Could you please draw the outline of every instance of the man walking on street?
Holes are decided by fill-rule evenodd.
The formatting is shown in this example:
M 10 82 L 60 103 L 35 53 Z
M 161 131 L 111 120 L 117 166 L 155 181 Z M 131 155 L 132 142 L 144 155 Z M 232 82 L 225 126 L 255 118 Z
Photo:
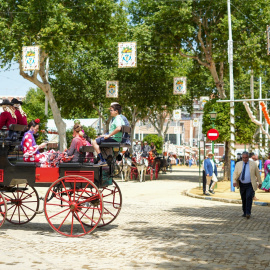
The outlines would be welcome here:
M 215 193 L 213 189 L 215 184 L 215 182 L 212 182 L 211 187 L 210 184 L 212 179 L 215 173 L 215 176 L 217 176 L 217 168 L 213 160 L 213 153 L 211 152 L 208 153 L 208 158 L 204 160 L 204 168 L 206 176 L 206 186 L 205 195 L 210 196 L 210 193 L 214 194 Z
M 236 164 L 235 169 L 233 176 L 233 186 L 239 188 L 240 186 L 240 191 L 242 203 L 243 214 L 242 216 L 247 218 L 248 219 L 250 218 L 253 199 L 254 193 L 257 189 L 257 182 L 259 182 L 258 188 L 259 187 L 260 188 L 262 184 L 262 183 L 259 171 L 257 164 L 253 161 L 249 160 L 249 156 L 248 152 L 243 152 L 242 155 L 242 161 L 241 161 Z

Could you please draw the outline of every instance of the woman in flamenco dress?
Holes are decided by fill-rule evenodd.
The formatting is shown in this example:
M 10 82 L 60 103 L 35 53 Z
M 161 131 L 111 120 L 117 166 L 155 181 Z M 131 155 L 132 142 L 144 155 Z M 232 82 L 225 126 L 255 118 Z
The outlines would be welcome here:
M 268 155 L 268 159 L 266 160 L 264 164 L 264 168 L 265 178 L 262 184 L 261 190 L 265 190 L 265 192 L 269 192 L 270 190 L 270 152 Z

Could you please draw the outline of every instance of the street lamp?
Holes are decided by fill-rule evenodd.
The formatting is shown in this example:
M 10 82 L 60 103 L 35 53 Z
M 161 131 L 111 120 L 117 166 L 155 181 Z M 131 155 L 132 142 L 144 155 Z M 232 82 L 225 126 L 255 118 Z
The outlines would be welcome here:
M 217 116 L 217 112 L 213 109 L 209 114 L 210 114 L 210 118 L 212 122 L 212 128 L 215 128 L 215 121 Z M 213 159 L 214 161 L 214 141 L 212 141 L 212 147 Z
M 215 121 L 217 116 L 217 112 L 213 109 L 214 110 L 209 113 L 210 115 L 210 120 L 211 118 L 213 129 L 215 125 L 214 126 L 214 121 Z

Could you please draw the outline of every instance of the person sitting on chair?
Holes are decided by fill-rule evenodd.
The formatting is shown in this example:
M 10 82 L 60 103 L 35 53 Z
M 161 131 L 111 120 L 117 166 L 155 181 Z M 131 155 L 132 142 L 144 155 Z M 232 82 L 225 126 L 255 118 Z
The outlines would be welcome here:
M 143 154 L 141 155 L 144 157 L 148 157 L 148 153 L 151 151 L 151 147 L 148 145 L 147 141 L 144 141 L 144 145 L 142 149 Z
M 152 151 L 153 155 L 156 155 L 157 154 L 156 149 L 156 145 L 155 147 L 154 142 L 151 142 L 150 146 Z
M 2 129 L 4 125 L 5 127 L 6 125 L 7 130 L 9 130 L 9 135 L 7 136 L 11 139 L 13 135 L 14 132 L 10 130 L 9 129 L 10 124 L 17 124 L 17 118 L 13 107 L 13 103 L 12 103 L 7 99 L 3 99 L 3 101 L 0 105 L 3 109 L 3 111 L 0 116 L 0 129 Z
M 127 133 L 125 133 L 123 137 L 123 142 L 127 144 L 127 145 L 131 145 L 130 139 L 130 135 Z M 123 121 L 124 121 L 124 125 L 126 126 L 130 126 L 128 119 L 122 114 L 120 112 L 120 115 Z M 110 105 L 110 106 L 115 105 L 119 105 L 119 106 L 121 105 L 117 102 L 113 102 Z M 114 120 L 113 118 L 112 121 Z
M 29 122 L 28 127 L 28 131 L 26 132 L 25 133 L 21 143 L 21 147 L 23 151 L 23 160 L 26 162 L 38 162 L 45 163 L 47 160 L 48 155 L 46 154 L 50 153 L 50 151 L 48 152 L 40 153 L 39 150 L 45 148 L 47 144 L 48 143 L 43 143 L 39 145 L 36 145 L 36 142 L 34 136 L 38 131 L 39 129 L 39 125 L 40 121 L 41 120 L 37 119 Z
M 110 123 L 109 130 L 109 134 L 105 134 L 100 136 L 96 139 L 92 141 L 92 144 L 100 159 L 98 163 L 98 165 L 102 166 L 106 166 L 107 164 L 101 153 L 99 145 L 103 142 L 118 142 L 118 143 L 122 141 L 122 134 L 121 129 L 123 124 L 124 125 L 125 124 L 121 116 L 120 116 L 122 109 L 120 104 L 112 104 L 110 108 L 110 114 L 113 118 L 113 119 Z
M 17 118 L 17 124 L 22 125 L 27 125 L 27 116 L 25 112 L 23 110 L 21 106 L 22 104 L 22 102 L 15 98 L 14 98 L 10 101 L 15 105 L 13 105 L 15 109 L 15 114 Z
M 84 133 L 82 131 L 82 127 L 80 124 L 76 123 L 73 128 L 73 140 L 72 140 L 70 148 L 67 151 L 67 155 L 69 156 L 73 156 L 71 162 L 79 162 L 80 156 L 80 152 L 79 150 L 81 146 L 86 146 L 87 144 L 86 140 L 83 137 Z

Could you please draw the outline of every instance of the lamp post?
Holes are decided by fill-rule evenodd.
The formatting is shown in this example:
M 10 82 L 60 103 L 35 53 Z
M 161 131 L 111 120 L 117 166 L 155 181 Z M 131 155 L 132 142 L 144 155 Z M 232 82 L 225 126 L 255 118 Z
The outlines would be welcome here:
M 214 110 L 209 113 L 210 114 L 210 118 L 212 122 L 212 128 L 215 128 L 215 122 L 217 114 L 217 112 L 213 109 Z M 212 141 L 212 147 L 213 159 L 214 161 L 214 141 Z

